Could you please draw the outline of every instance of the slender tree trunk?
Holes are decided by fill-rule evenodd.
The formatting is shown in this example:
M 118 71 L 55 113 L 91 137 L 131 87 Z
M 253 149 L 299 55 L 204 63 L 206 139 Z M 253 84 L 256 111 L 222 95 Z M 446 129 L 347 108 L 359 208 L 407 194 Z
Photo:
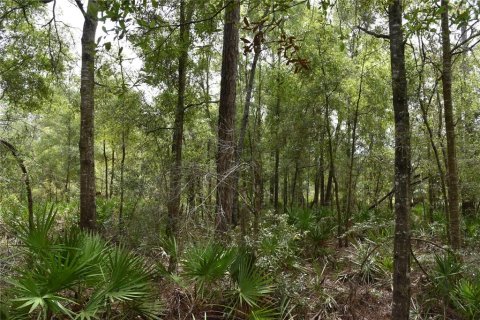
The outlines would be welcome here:
M 81 98 L 80 115 L 81 118 L 79 150 L 80 154 L 80 228 L 87 230 L 96 230 L 96 192 L 94 146 L 94 77 L 96 44 L 97 14 L 98 9 L 96 0 L 89 0 L 87 8 L 84 14 L 84 21 L 82 37 L 82 50 L 81 83 L 80 94 Z
M 333 175 L 333 169 L 331 163 L 329 159 L 329 168 L 327 182 L 326 188 L 324 201 L 323 205 L 327 207 L 330 206 L 331 206 L 332 200 L 332 195 Z M 329 149 L 329 158 L 330 156 L 330 147 Z M 330 141 L 330 137 L 329 139 L 329 143 L 331 143 Z
M 288 179 L 289 173 L 288 168 L 286 165 L 285 167 L 283 179 L 283 212 L 287 212 L 288 200 Z
M 325 169 L 324 153 L 323 144 L 323 137 L 322 140 L 322 148 L 320 156 L 320 174 L 319 178 L 320 184 L 320 204 L 321 206 L 325 206 L 325 173 L 324 175 Z
M 181 200 L 182 164 L 182 151 L 185 105 L 185 96 L 187 76 L 188 51 L 190 39 L 190 24 L 186 24 L 191 18 L 192 12 L 191 5 L 187 8 L 186 0 L 180 0 L 180 30 L 179 39 L 181 50 L 178 59 L 178 90 L 172 141 L 172 162 L 170 172 L 170 184 L 168 201 L 167 205 L 168 209 L 168 217 L 166 231 L 167 236 L 177 238 L 178 224 L 181 218 L 181 208 L 180 204 Z M 177 262 L 171 259 L 169 269 L 173 271 Z
M 64 192 L 66 196 L 66 200 L 68 203 L 70 199 L 69 194 L 70 179 L 72 158 L 70 148 L 72 140 L 72 135 L 71 118 L 68 119 L 67 138 L 67 148 L 66 153 L 67 157 L 66 166 L 66 176 L 65 181 Z
M 23 178 L 27 195 L 28 215 L 28 220 L 29 230 L 32 231 L 34 226 L 33 198 L 32 193 L 29 175 L 23 160 L 14 146 L 8 142 L 4 140 L 0 140 L 0 144 L 3 144 L 11 153 L 14 157 L 23 174 Z
M 410 187 L 411 165 L 410 132 L 407 92 L 407 83 L 404 52 L 405 47 L 402 26 L 402 0 L 393 0 L 389 6 L 390 55 L 391 59 L 391 68 L 393 103 L 395 123 L 395 218 L 394 256 L 392 320 L 409 320 L 410 295 L 410 214 L 411 192 Z
M 315 162 L 316 164 L 314 182 L 314 192 L 313 199 L 311 204 L 311 208 L 318 207 L 319 199 L 320 195 L 320 180 L 321 170 L 319 157 L 318 157 Z
M 442 0 L 441 5 L 443 9 L 441 16 L 442 44 L 443 57 L 442 62 L 443 67 L 442 76 L 444 111 L 447 145 L 447 176 L 448 198 L 448 205 L 450 228 L 450 238 L 451 244 L 454 249 L 459 249 L 461 245 L 460 218 L 459 209 L 459 181 L 457 169 L 456 147 L 455 136 L 455 127 L 453 111 L 452 90 L 452 57 L 450 41 L 449 18 L 449 0 Z
M 299 168 L 298 161 L 299 160 L 295 161 L 295 167 L 294 176 L 292 182 L 291 197 L 290 204 L 290 208 L 294 208 L 293 207 L 296 201 L 297 185 L 297 180 L 299 172 Z
M 364 70 L 366 55 L 365 55 L 363 60 L 357 99 L 353 116 L 352 130 L 351 139 L 351 145 L 349 153 L 349 163 L 348 168 L 347 189 L 346 208 L 345 217 L 345 222 L 344 226 L 345 232 L 349 229 L 351 223 L 350 221 L 352 213 L 352 199 L 354 191 L 353 178 L 353 173 L 355 157 L 357 137 L 357 129 L 359 113 L 359 110 L 362 94 L 364 75 Z M 348 239 L 346 236 L 344 239 L 344 245 L 347 246 L 348 244 Z
M 113 187 L 114 175 L 115 157 L 115 152 L 112 144 L 111 166 L 110 183 L 110 188 L 109 192 L 110 192 L 108 197 L 111 199 L 113 196 Z
M 222 65 L 221 74 L 219 116 L 218 121 L 217 177 L 217 209 L 216 228 L 217 234 L 225 233 L 230 227 L 232 223 L 233 211 L 233 199 L 235 191 L 234 185 L 235 157 L 235 119 L 236 107 L 235 103 L 236 97 L 236 88 L 239 34 L 240 4 L 240 0 L 232 0 L 225 10 L 225 20 L 223 38 Z
M 126 147 L 126 140 L 125 133 L 126 132 L 122 131 L 122 141 L 121 152 L 120 173 L 120 196 L 119 217 L 119 231 L 121 232 L 123 228 L 124 204 L 124 173 L 125 169 Z
M 342 239 L 341 237 L 344 231 L 342 229 L 342 216 L 341 212 L 338 187 L 338 183 L 334 171 L 333 176 L 334 186 L 335 200 L 337 216 L 337 220 L 338 224 L 337 228 L 337 232 L 338 244 L 340 248 L 342 245 Z
M 236 222 L 240 219 L 239 214 L 239 196 L 238 189 L 240 174 L 241 160 L 244 146 L 244 142 L 249 120 L 250 112 L 250 108 L 252 96 L 254 85 L 256 68 L 257 64 L 260 54 L 260 47 L 255 47 L 254 55 L 251 67 L 247 84 L 246 96 L 241 124 L 239 137 L 236 150 L 236 157 L 235 166 L 239 169 L 235 171 L 234 176 L 234 181 L 235 193 L 233 201 L 233 222 L 236 226 Z
M 437 168 L 440 180 L 440 184 L 442 193 L 444 199 L 447 225 L 447 233 L 449 233 L 449 227 L 450 223 L 448 205 L 448 198 L 445 180 L 445 176 L 438 149 L 435 143 L 434 138 L 433 131 L 428 120 L 428 116 L 427 109 L 421 97 L 420 91 L 418 95 L 420 103 L 420 107 L 422 115 L 422 119 L 427 131 L 431 148 L 433 150 Z M 423 77 L 419 80 L 422 81 Z
M 325 113 L 325 126 L 328 138 L 328 150 L 330 166 L 329 173 L 329 179 L 327 185 L 327 191 L 326 202 L 330 207 L 333 211 L 333 207 L 332 184 L 334 189 L 337 210 L 337 234 L 340 247 L 341 245 L 341 236 L 343 232 L 342 225 L 342 216 L 339 204 L 338 203 L 338 185 L 336 181 L 335 170 L 335 164 L 333 143 L 333 139 L 331 130 L 330 117 L 329 119 L 330 113 L 329 95 L 326 93 L 325 100 L 325 104 L 326 108 Z M 338 132 L 339 128 L 340 120 L 337 126 L 336 133 Z
M 106 152 L 106 142 L 104 138 L 103 143 L 103 148 L 104 166 L 104 175 L 105 197 L 107 200 L 109 192 L 108 185 L 108 158 Z

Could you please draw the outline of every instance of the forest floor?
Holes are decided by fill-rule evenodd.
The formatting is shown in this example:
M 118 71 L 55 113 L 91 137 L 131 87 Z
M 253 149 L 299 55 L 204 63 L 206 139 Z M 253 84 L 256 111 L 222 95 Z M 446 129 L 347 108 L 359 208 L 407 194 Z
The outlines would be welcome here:
M 293 258 L 295 262 L 269 275 L 278 283 L 284 283 L 291 294 L 293 318 L 281 319 L 344 320 L 390 320 L 392 293 L 392 282 L 393 260 L 390 236 L 373 241 L 360 237 L 352 237 L 348 246 L 339 248 L 336 241 L 331 238 L 322 243 L 318 252 L 309 247 Z M 431 293 L 431 280 L 435 254 L 444 253 L 445 248 L 440 245 L 441 239 L 431 237 L 420 241 L 412 241 L 412 259 L 411 286 L 412 300 L 411 311 L 412 319 L 438 319 L 441 314 L 445 313 L 445 319 L 456 320 L 464 319 L 451 308 L 442 311 L 442 302 Z M 222 311 L 220 305 L 206 301 L 199 302 L 193 294 L 194 290 L 179 284 L 173 277 L 166 277 L 159 275 L 153 282 L 164 304 L 166 312 L 162 318 L 166 320 L 190 319 L 222 319 Z M 16 267 L 22 265 L 22 259 L 18 256 L 20 242 L 0 224 L 0 297 L 8 286 L 7 278 L 14 275 Z M 133 249 L 150 264 L 160 264 L 167 265 L 168 259 L 163 249 L 157 246 L 146 246 Z M 480 264 L 479 258 L 475 254 L 465 255 L 464 263 L 472 266 Z M 181 266 L 177 273 L 179 279 L 182 272 Z M 429 307 L 423 306 L 426 301 Z

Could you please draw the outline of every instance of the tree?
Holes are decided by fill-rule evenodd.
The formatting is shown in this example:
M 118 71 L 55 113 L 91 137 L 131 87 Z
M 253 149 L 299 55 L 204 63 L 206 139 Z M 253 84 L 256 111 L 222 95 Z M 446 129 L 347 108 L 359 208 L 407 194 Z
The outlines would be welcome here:
M 393 0 L 388 7 L 392 89 L 395 124 L 395 222 L 394 255 L 392 320 L 409 320 L 410 293 L 410 205 L 411 199 L 410 180 L 411 168 L 410 129 L 407 90 L 407 82 L 405 62 L 405 47 L 402 26 L 403 13 L 402 0 Z
M 180 0 L 180 26 L 179 41 L 181 48 L 178 60 L 178 94 L 173 131 L 172 144 L 172 155 L 173 161 L 170 173 L 170 187 L 168 205 L 168 217 L 166 235 L 172 237 L 176 237 L 178 226 L 178 222 L 180 218 L 181 214 L 180 202 L 181 198 L 182 164 L 182 154 L 183 134 L 185 107 L 185 94 L 187 82 L 187 71 L 188 55 L 190 44 L 190 22 L 193 12 L 193 4 L 185 2 L 187 0 Z M 174 268 L 175 261 L 171 261 L 170 268 Z
M 217 163 L 217 210 L 216 227 L 217 233 L 225 233 L 233 222 L 233 200 L 235 191 L 234 186 L 235 156 L 235 148 L 236 144 L 234 130 L 235 132 L 236 94 L 237 66 L 238 56 L 239 29 L 240 13 L 240 0 L 232 0 L 225 10 L 223 40 L 222 61 L 220 91 L 219 118 L 218 119 L 218 140 L 216 161 Z
M 459 181 L 457 167 L 456 145 L 455 138 L 455 122 L 453 112 L 452 87 L 452 54 L 450 42 L 449 15 L 449 0 L 441 0 L 441 6 L 442 10 L 441 17 L 442 59 L 442 82 L 445 126 L 447 141 L 447 174 L 448 198 L 448 209 L 449 231 L 449 236 L 451 244 L 454 249 L 459 249 L 461 245 L 460 232 L 459 193 Z
M 82 51 L 81 82 L 80 93 L 81 99 L 80 112 L 81 116 L 79 149 L 80 153 L 80 228 L 94 231 L 96 227 L 96 189 L 94 151 L 94 95 L 95 81 L 94 76 L 95 68 L 96 34 L 97 24 L 98 6 L 96 0 L 89 0 L 86 12 L 80 0 L 76 0 L 77 5 L 81 11 L 84 17 L 84 23 L 82 35 Z

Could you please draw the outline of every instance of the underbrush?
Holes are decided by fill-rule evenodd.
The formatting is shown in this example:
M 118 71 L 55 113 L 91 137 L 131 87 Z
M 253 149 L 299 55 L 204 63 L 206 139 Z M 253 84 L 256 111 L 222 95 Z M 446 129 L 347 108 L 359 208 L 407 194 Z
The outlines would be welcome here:
M 56 318 L 85 319 L 199 319 L 329 319 L 362 318 L 389 319 L 393 267 L 393 221 L 391 212 L 375 211 L 361 211 L 353 217 L 353 226 L 341 237 L 348 240 L 348 246 L 338 248 L 336 213 L 323 209 L 293 208 L 286 213 L 262 212 L 257 233 L 243 234 L 239 226 L 228 235 L 230 242 L 212 240 L 212 228 L 205 219 L 200 226 L 181 232 L 178 239 L 159 236 L 157 216 L 147 204 L 139 203 L 137 207 L 127 206 L 123 228 L 119 237 L 118 217 L 113 199 L 98 204 L 102 235 L 87 234 L 71 227 L 76 224 L 77 206 L 74 202 L 55 205 L 59 214 L 49 206 L 36 207 L 37 215 L 34 228 L 30 231 L 24 223 L 26 216 L 21 207 L 17 217 L 14 210 L 2 210 L 12 244 L 1 262 L 8 270 L 9 277 L 2 284 L 0 319 L 52 319 Z M 441 245 L 444 234 L 442 223 L 426 224 L 418 211 L 412 225 L 412 319 L 478 319 L 480 315 L 480 285 L 477 254 L 470 254 L 477 232 L 473 227 L 465 227 L 468 249 L 453 254 L 449 248 Z M 247 224 L 246 229 L 254 230 L 253 225 Z M 194 225 L 193 221 L 186 221 L 185 225 Z M 475 219 L 470 224 L 480 225 Z

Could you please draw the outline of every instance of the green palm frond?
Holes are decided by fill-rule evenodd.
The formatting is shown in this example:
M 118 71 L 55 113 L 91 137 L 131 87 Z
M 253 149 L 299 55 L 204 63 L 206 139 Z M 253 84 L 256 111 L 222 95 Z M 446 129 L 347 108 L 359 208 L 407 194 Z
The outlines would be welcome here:
M 478 319 L 480 316 L 480 281 L 472 281 L 465 279 L 461 279 L 458 283 L 455 288 L 453 294 L 453 300 L 456 306 L 470 319 Z
M 255 259 L 253 255 L 247 252 L 238 253 L 236 260 L 232 265 L 231 272 L 232 278 L 234 281 L 234 288 L 230 293 L 233 300 L 233 305 L 242 307 L 246 305 L 252 308 L 259 308 L 261 300 L 269 295 L 274 289 L 271 279 L 264 275 L 255 265 Z
M 142 299 L 148 296 L 149 292 L 148 287 L 148 280 L 151 274 L 151 270 L 149 270 L 144 266 L 143 261 L 140 257 L 133 254 L 120 247 L 116 247 L 109 253 L 106 267 L 107 275 L 106 283 L 107 285 L 104 291 L 105 297 L 111 301 L 131 301 L 137 299 Z
M 226 249 L 221 246 L 216 244 L 208 243 L 209 244 L 192 247 L 185 255 L 185 257 L 182 262 L 185 277 L 196 284 L 198 290 L 201 296 L 203 296 L 205 286 L 223 277 L 226 273 L 234 258 L 235 252 L 230 249 Z

